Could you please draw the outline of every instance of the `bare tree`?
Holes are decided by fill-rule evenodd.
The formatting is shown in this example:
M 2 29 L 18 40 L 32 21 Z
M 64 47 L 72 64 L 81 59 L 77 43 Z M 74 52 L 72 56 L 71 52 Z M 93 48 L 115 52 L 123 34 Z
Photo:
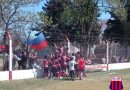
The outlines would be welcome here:
M 34 5 L 36 5 L 41 1 L 43 0 L 0 0 L 0 22 L 1 20 L 0 25 L 0 27 L 2 31 L 6 31 L 13 30 L 11 29 L 16 27 L 14 27 L 15 25 L 17 26 L 20 24 L 18 23 L 25 22 L 30 22 L 26 20 L 26 18 L 25 13 L 23 9 L 24 7 L 28 7 Z M 4 35 L 4 41 L 6 41 L 6 37 Z

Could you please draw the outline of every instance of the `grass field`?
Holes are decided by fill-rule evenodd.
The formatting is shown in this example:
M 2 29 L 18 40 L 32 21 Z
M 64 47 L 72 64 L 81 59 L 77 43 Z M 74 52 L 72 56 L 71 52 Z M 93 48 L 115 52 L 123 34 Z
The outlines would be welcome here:
M 40 78 L 36 79 L 20 80 L 8 81 L 4 81 L 0 82 L 0 90 L 109 90 L 110 78 L 116 76 L 118 76 L 122 78 L 123 82 L 124 89 L 122 90 L 130 90 L 130 69 L 126 69 L 124 70 L 111 71 L 105 72 L 97 72 L 87 73 L 87 77 L 82 80 L 71 81 L 69 80 L 48 80 Z

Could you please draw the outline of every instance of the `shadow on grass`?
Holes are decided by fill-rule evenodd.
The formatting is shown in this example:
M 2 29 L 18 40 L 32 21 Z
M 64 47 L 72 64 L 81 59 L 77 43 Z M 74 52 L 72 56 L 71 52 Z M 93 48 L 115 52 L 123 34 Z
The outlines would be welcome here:
M 76 81 L 80 79 L 76 78 L 74 79 L 76 80 L 71 80 L 70 77 L 66 77 L 61 79 L 63 81 Z
M 86 73 L 90 73 L 99 72 L 105 72 L 103 71 L 99 69 L 100 70 L 85 70 Z
M 69 78 L 63 78 L 60 80 L 67 81 L 71 81 L 71 79 Z

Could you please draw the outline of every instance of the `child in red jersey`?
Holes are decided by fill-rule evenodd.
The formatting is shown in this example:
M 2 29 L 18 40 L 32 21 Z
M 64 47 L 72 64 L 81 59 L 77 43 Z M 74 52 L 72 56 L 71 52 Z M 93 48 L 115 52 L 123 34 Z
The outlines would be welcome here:
M 48 78 L 48 74 L 49 66 L 49 59 L 48 61 L 47 56 L 43 57 L 45 58 L 43 61 L 44 74 L 44 78 Z
M 67 76 L 67 63 L 69 59 L 69 57 L 64 54 L 66 53 L 63 53 L 62 60 L 62 71 L 64 76 Z
M 57 76 L 57 71 L 58 73 L 57 66 L 57 58 L 55 56 L 52 60 L 52 68 L 53 78 L 56 78 Z
M 85 67 L 85 61 L 81 55 L 80 56 L 80 57 L 78 61 L 78 65 L 79 71 L 80 80 L 82 80 Z
M 57 75 L 60 80 L 61 78 L 61 73 L 62 75 L 61 69 L 61 65 L 59 61 L 57 59 L 56 63 L 57 69 Z

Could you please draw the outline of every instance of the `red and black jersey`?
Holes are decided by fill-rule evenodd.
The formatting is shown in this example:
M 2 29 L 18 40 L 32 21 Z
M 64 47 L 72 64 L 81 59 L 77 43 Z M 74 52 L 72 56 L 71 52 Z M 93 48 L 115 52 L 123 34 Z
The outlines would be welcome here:
M 49 66 L 49 60 L 44 60 L 43 63 L 44 68 L 48 68 Z
M 52 62 L 52 66 L 53 68 L 57 68 L 56 61 L 57 60 L 53 60 Z
M 78 60 L 78 65 L 79 69 L 85 69 L 85 60 L 81 58 L 81 59 Z

